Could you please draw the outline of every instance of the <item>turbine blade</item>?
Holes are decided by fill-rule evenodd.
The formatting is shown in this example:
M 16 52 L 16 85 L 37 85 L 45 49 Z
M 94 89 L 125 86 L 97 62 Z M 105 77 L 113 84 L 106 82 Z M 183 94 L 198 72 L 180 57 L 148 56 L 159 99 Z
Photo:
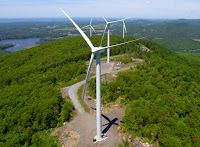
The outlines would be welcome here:
M 126 18 L 114 21 L 108 22 L 111 23 L 115 23 L 121 21 L 123 21 L 132 17 L 128 17 Z
M 124 21 L 126 19 L 122 19 L 118 20 L 109 22 L 110 23 L 115 23 L 120 21 Z
M 108 21 L 104 18 L 106 17 L 102 16 L 106 23 L 107 25 Z
M 90 23 L 91 26 L 92 21 L 92 17 Z
M 91 27 L 95 33 L 96 33 L 96 32 L 91 24 Z
M 115 23 L 120 21 L 124 21 L 122 20 L 123 19 L 119 20 L 108 22 L 111 23 Z
M 85 93 L 86 87 L 87 87 L 87 83 L 89 78 L 90 72 L 92 65 L 95 54 L 96 53 L 92 53 L 91 56 L 89 65 L 87 73 L 85 85 L 84 84 L 84 89 L 82 97 L 82 101 L 81 106 L 83 105 L 83 101 Z
M 100 45 L 101 47 L 102 44 L 105 33 L 105 32 L 107 28 L 107 24 L 106 24 L 102 37 Z
M 122 45 L 125 44 L 133 42 L 141 39 L 142 39 L 147 37 L 144 37 L 140 38 L 126 42 L 114 45 L 105 47 L 102 47 L 100 50 L 109 48 Z
M 123 20 L 129 19 L 132 17 L 128 17 Z
M 86 25 L 88 26 L 81 27 L 84 28 L 89 27 L 91 25 Z
M 90 40 L 86 35 L 74 21 L 67 15 L 65 11 L 60 8 L 60 9 L 70 20 L 80 33 L 85 40 L 87 42 L 91 49 L 95 48 L 94 47 Z

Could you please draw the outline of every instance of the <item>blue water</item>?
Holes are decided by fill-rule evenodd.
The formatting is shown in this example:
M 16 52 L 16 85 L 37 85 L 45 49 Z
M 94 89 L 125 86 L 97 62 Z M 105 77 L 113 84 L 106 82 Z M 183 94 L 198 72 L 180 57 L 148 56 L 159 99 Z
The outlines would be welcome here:
M 6 51 L 14 52 L 25 49 L 25 48 L 30 47 L 37 46 L 36 42 L 37 42 L 41 39 L 39 38 L 28 38 L 26 39 L 14 39 L 4 40 L 0 41 L 0 44 L 15 44 L 15 46 L 11 47 L 6 49 Z

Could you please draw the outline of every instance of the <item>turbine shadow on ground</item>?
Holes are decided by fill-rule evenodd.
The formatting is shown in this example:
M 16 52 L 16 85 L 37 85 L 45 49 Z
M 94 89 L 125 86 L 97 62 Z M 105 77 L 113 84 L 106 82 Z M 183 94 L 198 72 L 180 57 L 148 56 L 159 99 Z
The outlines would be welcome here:
M 106 126 L 107 124 L 107 127 L 101 132 L 103 133 L 107 133 L 107 132 L 111 127 L 113 125 L 120 125 L 118 123 L 114 123 L 118 120 L 118 118 L 114 118 L 111 122 L 109 118 L 102 114 L 102 116 L 110 123 L 108 123 L 102 126 Z
M 113 125 L 120 125 L 118 123 L 114 123 L 119 119 L 117 118 L 115 118 L 111 121 L 108 117 L 103 114 L 102 113 L 102 117 L 109 122 L 103 125 L 102 124 L 102 128 L 104 126 L 108 126 L 101 132 L 103 133 L 107 133 L 108 131 L 112 126 Z M 90 108 L 96 111 L 96 108 L 92 108 L 92 107 Z

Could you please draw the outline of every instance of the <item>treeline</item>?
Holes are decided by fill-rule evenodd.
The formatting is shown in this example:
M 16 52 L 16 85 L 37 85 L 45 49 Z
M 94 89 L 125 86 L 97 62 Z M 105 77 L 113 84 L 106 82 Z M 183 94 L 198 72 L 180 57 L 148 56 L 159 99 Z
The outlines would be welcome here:
M 6 54 L 10 52 L 7 51 L 3 51 L 6 49 L 15 45 L 11 44 L 0 44 L 0 56 Z
M 0 50 L 5 50 L 6 49 L 14 46 L 14 44 L 0 44 Z
M 75 37 L 61 40 L 32 48 L 4 55 L 0 57 L 0 91 L 1 95 L 0 100 L 0 146 L 56 146 L 58 143 L 58 139 L 50 136 L 51 129 L 61 124 L 70 118 L 70 114 L 73 108 L 71 103 L 68 99 L 67 103 L 61 96 L 60 87 L 68 86 L 79 81 L 84 79 L 86 75 L 86 66 L 85 62 L 90 58 L 91 51 L 85 40 L 81 37 Z M 131 44 L 126 46 L 115 48 L 112 52 L 116 54 L 122 53 L 131 48 Z M 111 36 L 111 44 L 115 44 L 124 42 L 123 38 L 115 36 L 116 37 Z M 90 38 L 95 45 L 98 46 L 102 36 L 95 36 Z M 125 38 L 127 40 L 133 38 Z M 104 46 L 106 43 L 104 40 Z
M 140 65 L 136 68 L 119 73 L 116 79 L 108 83 L 102 83 L 102 102 L 107 103 L 116 100 L 119 96 L 122 97 L 121 103 L 126 103 L 127 107 L 122 122 L 122 128 L 124 132 L 131 134 L 133 139 L 137 136 L 148 138 L 150 142 L 158 141 L 160 145 L 168 147 L 171 146 L 187 146 L 196 147 L 200 146 L 200 100 L 199 102 L 200 94 L 200 76 L 199 69 L 200 71 L 199 63 L 193 61 L 194 59 L 185 58 L 176 54 L 175 52 L 169 50 L 158 44 L 146 41 L 139 41 L 144 45 L 149 48 L 152 52 L 142 52 L 135 48 L 132 53 L 135 57 L 144 59 L 145 63 Z M 95 78 L 89 82 L 89 88 L 94 90 L 93 93 L 93 97 L 95 92 Z

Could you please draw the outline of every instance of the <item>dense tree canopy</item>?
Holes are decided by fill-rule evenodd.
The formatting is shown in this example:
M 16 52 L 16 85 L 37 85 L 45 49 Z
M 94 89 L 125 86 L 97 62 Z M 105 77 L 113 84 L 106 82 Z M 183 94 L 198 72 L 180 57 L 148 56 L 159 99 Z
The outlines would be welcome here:
M 135 47 L 132 52 L 135 57 L 139 57 L 144 59 L 146 63 L 139 65 L 136 69 L 132 69 L 119 73 L 116 79 L 110 82 L 102 82 L 102 102 L 107 103 L 116 100 L 119 96 L 123 98 L 120 102 L 128 104 L 122 122 L 122 127 L 125 132 L 131 134 L 134 139 L 135 136 L 146 137 L 152 141 L 159 141 L 160 146 L 196 146 L 196 147 L 200 145 L 200 99 L 200 76 L 199 69 L 200 71 L 199 63 L 187 58 L 182 57 L 158 44 L 146 41 L 139 41 L 151 50 L 150 52 L 141 52 Z M 90 94 L 95 98 L 95 78 L 89 82 Z
M 36 47 L 0 56 L 0 91 L 1 95 L 0 100 L 0 146 L 28 146 L 32 145 L 35 146 L 45 144 L 47 140 L 51 141 L 45 146 L 54 146 L 56 142 L 55 139 L 50 139 L 49 132 L 44 131 L 55 127 L 59 124 L 69 119 L 73 107 L 70 101 L 66 101 L 62 99 L 59 87 L 67 86 L 84 79 L 86 72 L 86 66 L 85 62 L 90 59 L 90 51 L 89 47 L 83 38 L 77 37 L 57 41 Z M 124 48 L 119 47 L 114 49 L 111 53 L 116 54 L 123 53 L 131 47 L 129 46 L 124 46 Z M 111 37 L 112 39 L 111 43 L 114 44 L 125 41 L 120 37 Z M 101 36 L 91 37 L 92 42 L 96 45 L 100 43 Z M 131 39 L 130 37 L 125 40 Z
M 111 50 L 111 55 L 115 55 L 123 53 L 130 53 L 135 57 L 144 59 L 145 63 L 137 67 L 137 69 L 132 69 L 128 71 L 119 73 L 117 78 L 111 82 L 102 84 L 102 95 L 104 98 L 104 103 L 110 102 L 115 100 L 120 96 L 124 99 L 120 102 L 128 104 L 125 115 L 122 122 L 124 131 L 136 136 L 148 137 L 151 140 L 159 140 L 160 145 L 165 146 L 199 146 L 200 140 L 199 124 L 200 118 L 199 110 L 200 106 L 199 100 L 200 96 L 200 83 L 199 64 L 176 54 L 175 52 L 169 50 L 158 44 L 142 40 L 125 45 L 116 47 Z M 71 112 L 73 108 L 71 102 L 62 99 L 59 87 L 70 85 L 85 78 L 86 70 L 86 66 L 85 61 L 89 60 L 90 56 L 90 48 L 82 37 L 75 37 L 56 41 L 51 43 L 29 49 L 7 54 L 0 57 L 0 91 L 1 95 L 0 100 L 0 146 L 41 146 L 45 144 L 48 146 L 55 146 L 59 140 L 49 136 L 51 127 L 52 129 L 64 121 L 68 120 Z M 129 37 L 124 38 L 117 36 L 111 36 L 111 45 L 134 39 Z M 92 36 L 91 40 L 95 46 L 98 46 L 102 36 Z M 141 43 L 151 50 L 150 52 L 143 52 L 138 49 Z M 103 41 L 103 47 L 107 43 Z M 107 53 L 103 53 L 103 56 Z

